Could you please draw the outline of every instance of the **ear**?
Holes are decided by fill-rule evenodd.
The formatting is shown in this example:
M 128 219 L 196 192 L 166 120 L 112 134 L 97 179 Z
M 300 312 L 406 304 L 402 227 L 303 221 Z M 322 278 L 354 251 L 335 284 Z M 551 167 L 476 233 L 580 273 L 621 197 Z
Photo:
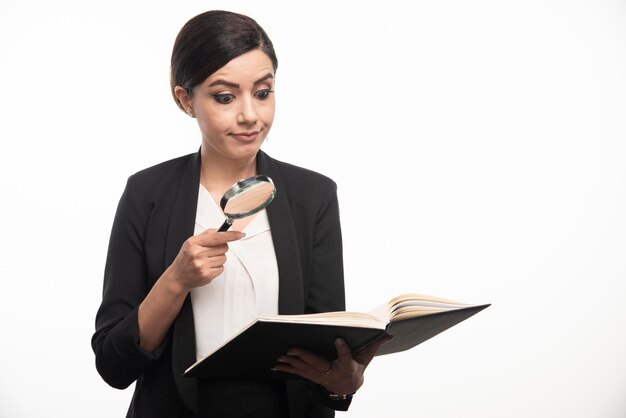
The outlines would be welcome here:
M 191 115 L 195 113 L 193 109 L 192 97 L 188 94 L 186 89 L 180 86 L 176 86 L 174 90 L 174 94 L 182 106 L 184 111 Z

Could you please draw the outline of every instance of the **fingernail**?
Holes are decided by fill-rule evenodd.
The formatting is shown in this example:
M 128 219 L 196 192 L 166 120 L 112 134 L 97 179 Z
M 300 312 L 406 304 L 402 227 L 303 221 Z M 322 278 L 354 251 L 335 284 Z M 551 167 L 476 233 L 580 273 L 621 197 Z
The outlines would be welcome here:
M 240 238 L 244 238 L 246 235 L 246 233 L 242 232 L 240 232 Z
M 272 371 L 278 371 L 278 369 L 274 367 L 273 367 L 269 370 Z
M 277 357 L 277 361 L 281 363 L 286 363 L 286 361 L 282 356 L 278 358 Z
M 345 345 L 345 343 L 343 339 L 339 338 L 337 338 L 336 341 L 337 344 L 341 346 Z

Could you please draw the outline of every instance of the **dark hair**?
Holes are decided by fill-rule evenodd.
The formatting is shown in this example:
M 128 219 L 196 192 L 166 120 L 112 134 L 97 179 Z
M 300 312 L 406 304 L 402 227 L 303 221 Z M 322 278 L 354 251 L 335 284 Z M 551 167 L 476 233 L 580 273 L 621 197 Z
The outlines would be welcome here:
M 171 91 L 178 106 L 185 111 L 174 93 L 175 86 L 180 86 L 186 89 L 187 93 L 191 96 L 193 88 L 204 81 L 212 74 L 233 59 L 251 50 L 260 49 L 268 55 L 272 62 L 274 71 L 276 71 L 278 63 L 271 40 L 258 23 L 250 17 L 226 11 L 209 11 L 196 16 L 187 22 L 180 31 L 174 43 L 171 60 Z

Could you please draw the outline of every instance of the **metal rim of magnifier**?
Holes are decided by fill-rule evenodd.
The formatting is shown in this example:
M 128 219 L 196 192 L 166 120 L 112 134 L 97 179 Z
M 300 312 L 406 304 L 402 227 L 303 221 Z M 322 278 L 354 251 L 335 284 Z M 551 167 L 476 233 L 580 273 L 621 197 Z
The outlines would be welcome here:
M 229 219 L 240 219 L 255 214 L 269 205 L 274 198 L 276 193 L 275 186 L 270 177 L 263 175 L 257 175 L 239 181 L 229 188 L 225 193 L 220 201 L 220 207 L 224 211 L 227 203 L 231 198 L 237 195 L 253 184 L 266 182 L 273 185 L 274 189 L 266 201 L 250 211 L 238 214 L 231 214 L 224 212 Z

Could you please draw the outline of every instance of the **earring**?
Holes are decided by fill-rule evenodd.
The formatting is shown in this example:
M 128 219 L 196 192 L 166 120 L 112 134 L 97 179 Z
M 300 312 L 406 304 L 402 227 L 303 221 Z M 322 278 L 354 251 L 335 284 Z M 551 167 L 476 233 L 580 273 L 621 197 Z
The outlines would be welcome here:
M 187 109 L 187 113 L 190 117 L 194 118 L 195 117 L 194 114 L 193 114 L 191 109 Z

